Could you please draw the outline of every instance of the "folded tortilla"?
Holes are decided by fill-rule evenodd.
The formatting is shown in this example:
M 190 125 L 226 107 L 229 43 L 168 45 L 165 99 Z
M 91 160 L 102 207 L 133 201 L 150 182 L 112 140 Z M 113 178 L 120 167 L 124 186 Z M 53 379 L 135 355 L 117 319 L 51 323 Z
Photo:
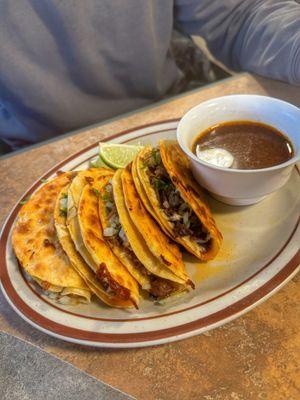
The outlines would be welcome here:
M 154 297 L 158 299 L 164 298 L 187 289 L 186 285 L 190 283 L 189 279 L 182 262 L 181 255 L 177 247 L 177 260 L 173 253 L 169 254 L 170 243 L 158 257 L 151 250 L 148 245 L 149 242 L 155 242 L 158 238 L 151 237 L 152 232 L 148 230 L 148 226 L 144 226 L 144 230 L 148 232 L 148 241 L 143 237 L 131 218 L 132 211 L 127 209 L 124 196 L 125 189 L 122 180 L 122 176 L 125 171 L 119 170 L 114 175 L 112 180 L 108 177 L 103 177 L 98 181 L 97 186 L 100 193 L 99 200 L 99 213 L 103 230 L 104 237 L 115 254 L 141 286 L 142 288 L 146 290 Z M 169 260 L 177 263 L 177 269 Z M 162 234 L 157 226 L 157 233 Z
M 97 283 L 97 295 L 102 301 L 111 306 L 123 308 L 137 307 L 139 302 L 139 293 L 138 286 L 136 282 L 116 257 L 103 239 L 98 209 L 98 191 L 94 185 L 95 180 L 99 176 L 107 176 L 112 177 L 112 170 L 104 169 L 91 169 L 79 173 L 70 186 L 68 192 L 68 202 L 67 225 L 71 237 L 76 249 L 80 254 L 88 266 L 93 277 L 93 281 Z
M 139 153 L 134 162 L 133 175 L 136 188 L 146 208 L 169 236 L 191 253 L 203 261 L 213 259 L 219 250 L 222 240 L 222 236 L 218 229 L 209 209 L 204 200 L 205 195 L 199 186 L 193 178 L 189 165 L 189 161 L 176 142 L 170 141 L 161 141 L 158 148 L 146 147 Z
M 62 199 L 64 199 L 68 192 L 68 186 L 62 189 L 58 197 L 55 208 L 54 216 L 55 222 L 55 226 L 60 244 L 71 262 L 73 267 L 76 271 L 82 278 L 91 291 L 99 298 L 107 304 L 113 306 L 117 306 L 118 302 L 114 304 L 113 300 L 108 297 L 99 282 L 96 278 L 96 276 L 77 250 L 67 227 L 67 218 L 66 213 L 62 212 L 61 207 L 61 203 Z
M 64 303 L 73 304 L 77 302 L 82 302 L 86 303 L 90 302 L 91 293 L 84 281 L 74 269 L 71 263 L 60 244 L 55 230 L 53 214 L 57 198 L 61 190 L 68 186 L 74 176 L 74 172 L 61 174 L 44 185 L 35 193 L 31 197 L 20 210 L 17 221 L 12 234 L 12 242 L 14 251 L 20 263 L 27 273 L 46 291 L 57 293 L 59 297 L 66 296 L 70 299 L 69 303 L 65 297 Z
M 128 213 L 129 213 L 132 221 L 138 230 L 140 234 L 144 239 L 153 255 L 168 269 L 175 275 L 189 283 L 189 278 L 184 264 L 182 258 L 182 254 L 177 244 L 172 241 L 161 229 L 157 223 L 146 210 L 141 199 L 140 199 L 134 184 L 132 173 L 132 165 L 130 164 L 123 170 L 121 175 L 124 199 Z
M 100 193 L 99 200 L 99 215 L 103 231 L 103 236 L 106 242 L 110 247 L 116 256 L 127 269 L 132 276 L 136 279 L 143 289 L 150 289 L 150 281 L 149 276 L 145 272 L 143 267 L 133 252 L 128 242 L 125 237 L 125 233 L 121 225 L 118 213 L 116 206 L 112 183 L 114 177 L 102 176 L 97 181 L 96 186 Z M 123 239 L 126 240 L 126 246 L 123 245 Z

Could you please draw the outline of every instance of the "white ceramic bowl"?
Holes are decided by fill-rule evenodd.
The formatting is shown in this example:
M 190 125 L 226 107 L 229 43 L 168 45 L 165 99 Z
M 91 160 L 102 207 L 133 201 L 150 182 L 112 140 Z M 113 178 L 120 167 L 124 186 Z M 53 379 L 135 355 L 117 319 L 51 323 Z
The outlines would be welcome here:
M 190 159 L 192 170 L 196 180 L 212 194 L 212 196 L 225 203 L 233 205 L 247 205 L 256 203 L 281 187 L 286 183 L 296 162 L 300 160 L 300 109 L 288 103 L 275 98 L 255 95 L 231 95 L 213 99 L 199 104 L 186 113 L 180 121 L 177 130 L 177 139 L 180 146 Z M 250 170 L 243 170 L 218 167 L 200 160 L 192 153 L 191 148 L 196 137 L 204 130 L 216 124 L 228 121 L 237 121 L 245 120 L 261 122 L 272 126 L 288 136 L 293 145 L 294 151 L 294 157 L 286 162 L 269 168 Z

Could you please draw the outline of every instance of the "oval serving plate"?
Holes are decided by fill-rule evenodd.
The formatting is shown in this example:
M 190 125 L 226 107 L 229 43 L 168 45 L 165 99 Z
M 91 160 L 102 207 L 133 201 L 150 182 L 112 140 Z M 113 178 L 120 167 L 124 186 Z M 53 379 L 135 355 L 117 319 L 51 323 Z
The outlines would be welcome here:
M 156 305 L 149 301 L 143 300 L 139 310 L 122 310 L 109 308 L 94 299 L 90 305 L 71 306 L 60 305 L 41 293 L 37 286 L 26 277 L 13 254 L 10 237 L 14 221 L 21 206 L 17 204 L 12 211 L 3 227 L 0 244 L 1 286 L 6 299 L 18 314 L 37 329 L 64 340 L 82 344 L 103 347 L 137 347 L 161 344 L 189 337 L 219 326 L 241 315 L 268 298 L 296 274 L 300 260 L 299 246 L 300 238 L 299 218 L 300 200 L 300 172 L 295 168 L 288 183 L 281 189 L 256 205 L 245 207 L 231 207 L 210 199 L 210 206 L 219 228 L 224 235 L 224 243 L 216 259 L 207 263 L 201 263 L 188 254 L 183 254 L 187 269 L 196 285 L 196 289 L 184 296 L 172 299 L 161 305 Z M 166 121 L 123 132 L 110 138 L 110 142 L 121 143 L 156 144 L 159 139 L 175 138 L 175 132 L 178 121 Z M 41 179 L 51 178 L 59 170 L 63 171 L 86 168 L 89 161 L 98 154 L 98 143 L 80 151 L 59 164 L 45 174 Z M 21 198 L 27 197 L 42 184 L 40 179 Z

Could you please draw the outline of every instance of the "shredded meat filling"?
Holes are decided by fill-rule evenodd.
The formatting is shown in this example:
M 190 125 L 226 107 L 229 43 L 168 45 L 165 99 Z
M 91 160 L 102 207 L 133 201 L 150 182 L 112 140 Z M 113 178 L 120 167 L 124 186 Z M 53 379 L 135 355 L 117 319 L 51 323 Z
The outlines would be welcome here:
M 166 297 L 176 290 L 176 284 L 170 281 L 154 275 L 146 269 L 137 257 L 132 249 L 130 244 L 121 226 L 116 206 L 114 200 L 112 188 L 112 184 L 108 184 L 105 189 L 105 193 L 104 198 L 106 206 L 107 219 L 109 223 L 109 227 L 103 232 L 109 242 L 115 245 L 121 246 L 124 251 L 133 263 L 136 268 L 144 275 L 150 277 L 150 294 L 156 299 L 161 299 Z M 163 261 L 166 263 L 169 261 L 165 260 Z M 107 284 L 105 280 L 103 284 Z
M 96 276 L 102 287 L 103 287 L 104 291 L 123 300 L 129 300 L 130 298 L 130 293 L 129 289 L 126 288 L 117 283 L 111 276 L 109 272 L 105 263 L 101 263 L 96 273 Z
M 133 251 L 130 244 L 120 223 L 119 217 L 116 206 L 114 200 L 112 186 L 110 182 L 105 189 L 105 196 L 104 198 L 106 206 L 107 219 L 109 223 L 109 228 L 104 231 L 104 235 L 110 243 L 115 244 L 122 247 L 123 250 L 127 255 L 133 263 L 139 270 L 143 275 L 147 275 L 151 274 L 148 271 L 139 260 Z
M 164 298 L 168 296 L 176 289 L 171 281 L 162 278 L 154 275 L 146 269 L 136 256 L 132 249 L 131 249 L 130 245 L 124 246 L 123 242 L 119 236 L 118 236 L 112 240 L 115 240 L 122 245 L 124 250 L 135 266 L 143 275 L 150 276 L 150 294 L 156 299 L 160 299 Z
M 145 160 L 145 164 L 151 185 L 154 189 L 161 208 L 167 216 L 173 227 L 173 233 L 175 237 L 189 236 L 191 240 L 192 240 L 203 246 L 208 246 L 211 238 L 209 233 L 205 228 L 188 203 L 185 202 L 177 188 L 173 184 L 162 162 L 159 148 L 155 148 Z
M 151 277 L 151 283 L 150 294 L 156 299 L 162 299 L 169 296 L 173 292 L 177 289 L 175 287 L 173 282 L 153 275 Z
M 119 236 L 114 237 L 116 238 L 110 239 L 110 241 L 116 243 L 121 246 L 122 246 L 123 251 L 125 252 L 128 258 L 130 258 L 130 259 L 134 265 L 134 266 L 140 270 L 141 274 L 145 275 L 149 275 L 151 274 L 144 266 L 139 260 L 136 256 L 131 247 L 130 244 L 125 246 L 123 241 L 122 240 Z
M 41 284 L 41 285 L 43 289 L 43 290 L 47 291 L 50 287 L 51 285 L 50 283 L 46 281 L 42 281 Z

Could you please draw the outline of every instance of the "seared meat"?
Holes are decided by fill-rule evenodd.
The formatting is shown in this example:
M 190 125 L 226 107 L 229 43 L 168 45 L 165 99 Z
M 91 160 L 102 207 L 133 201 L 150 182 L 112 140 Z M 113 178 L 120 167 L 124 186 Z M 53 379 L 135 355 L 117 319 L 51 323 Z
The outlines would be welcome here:
M 151 278 L 151 287 L 150 292 L 153 297 L 157 299 L 161 299 L 166 297 L 170 295 L 176 288 L 174 286 L 173 282 L 153 275 Z
M 124 231 L 120 223 L 119 217 L 113 196 L 112 185 L 110 184 L 106 186 L 106 191 L 104 199 L 106 203 L 106 207 L 107 217 L 110 225 L 104 231 L 104 235 L 109 242 L 115 245 L 121 246 L 123 250 L 131 260 L 135 266 L 141 273 L 141 274 L 150 276 L 150 284 L 151 282 L 150 294 L 156 299 L 161 299 L 170 295 L 176 288 L 176 284 L 170 281 L 154 275 L 146 269 L 142 263 L 139 260 L 133 251 Z M 107 281 L 103 281 L 102 286 Z
M 130 291 L 126 288 L 117 283 L 115 280 L 113 280 L 109 272 L 105 263 L 101 263 L 98 270 L 97 269 L 96 276 L 97 278 L 106 293 L 107 292 L 108 294 L 115 295 L 124 300 L 128 300 L 130 297 Z
M 118 234 L 117 236 L 112 239 L 111 238 L 111 242 L 117 243 L 118 245 L 122 246 L 123 250 L 127 255 L 128 258 L 130 258 L 134 265 L 134 266 L 140 270 L 141 274 L 145 275 L 149 275 L 151 274 L 144 266 L 139 260 L 136 256 L 131 247 L 129 243 L 129 241 L 127 246 L 125 246 L 123 241 L 122 240 Z
M 110 226 L 104 230 L 104 235 L 110 243 L 115 244 L 122 247 L 123 250 L 132 261 L 136 268 L 138 268 L 143 275 L 150 275 L 149 271 L 146 269 L 136 256 L 132 249 L 130 244 L 122 227 L 120 223 L 119 217 L 113 195 L 112 186 L 113 185 L 109 184 L 105 187 L 106 191 L 104 199 L 106 202 L 106 206 L 107 218 L 110 224 Z
M 154 148 L 145 162 L 145 164 L 151 185 L 154 189 L 161 208 L 167 216 L 169 221 L 172 223 L 174 236 L 189 236 L 194 241 L 200 244 L 208 246 L 210 241 L 210 235 L 192 209 L 184 200 L 177 189 L 172 182 L 162 162 L 159 148 Z

